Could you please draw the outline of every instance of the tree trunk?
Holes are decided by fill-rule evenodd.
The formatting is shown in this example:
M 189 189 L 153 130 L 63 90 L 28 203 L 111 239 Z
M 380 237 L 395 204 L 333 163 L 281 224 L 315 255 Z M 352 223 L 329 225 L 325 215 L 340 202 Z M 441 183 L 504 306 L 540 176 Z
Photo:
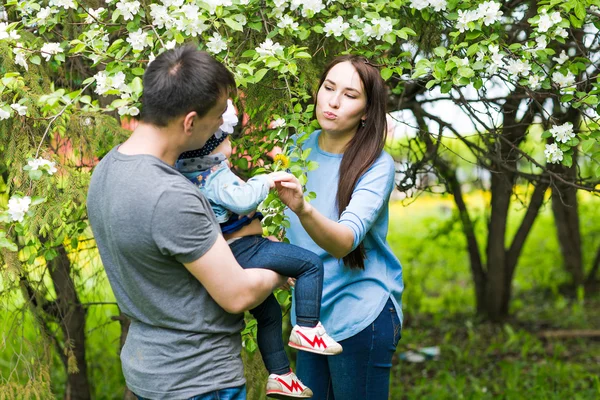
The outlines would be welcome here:
M 558 240 L 563 258 L 564 267 L 570 275 L 572 282 L 575 286 L 581 286 L 584 282 L 585 278 L 581 245 L 580 224 L 578 211 L 577 189 L 571 186 L 557 182 L 552 189 L 552 209 L 557 229 Z M 573 167 L 568 168 L 561 165 L 555 168 L 555 172 L 562 172 L 570 181 L 575 180 L 576 171 L 575 166 L 576 161 L 574 156 Z
M 510 287 L 509 272 L 507 266 L 505 243 L 506 237 L 506 229 L 509 209 L 513 186 L 513 182 L 505 174 L 497 173 L 492 173 L 491 182 L 491 213 L 488 228 L 487 253 L 487 276 L 484 307 L 486 316 L 492 321 L 497 322 L 508 316 L 508 306 L 510 299 Z
M 85 341 L 85 333 L 86 311 L 79 300 L 71 274 L 71 264 L 66 251 L 62 245 L 57 248 L 58 256 L 48 263 L 50 273 L 56 292 L 56 310 L 59 316 L 59 324 L 64 336 L 64 343 L 63 354 L 60 355 L 67 372 L 67 386 L 65 394 L 65 400 L 86 400 L 91 398 L 91 392 L 87 372 Z

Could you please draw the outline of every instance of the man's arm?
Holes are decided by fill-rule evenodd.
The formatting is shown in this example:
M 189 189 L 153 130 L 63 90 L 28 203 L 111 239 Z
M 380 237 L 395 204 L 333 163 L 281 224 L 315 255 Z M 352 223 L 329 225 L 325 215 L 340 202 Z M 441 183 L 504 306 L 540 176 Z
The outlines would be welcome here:
M 284 284 L 287 278 L 280 275 L 271 270 L 261 269 L 242 269 L 235 259 L 229 247 L 223 237 L 219 235 L 212 247 L 198 259 L 184 265 L 202 284 L 214 300 L 229 313 L 237 314 L 253 308 L 263 302 L 274 289 Z

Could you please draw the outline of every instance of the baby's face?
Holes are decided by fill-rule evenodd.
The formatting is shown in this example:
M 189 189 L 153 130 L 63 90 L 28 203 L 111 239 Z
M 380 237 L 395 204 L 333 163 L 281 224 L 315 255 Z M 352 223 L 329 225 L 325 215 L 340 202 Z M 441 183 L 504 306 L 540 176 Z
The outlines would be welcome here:
M 232 152 L 232 148 L 229 136 L 226 136 L 225 140 L 218 145 L 210 154 L 223 153 L 228 160 L 231 156 Z

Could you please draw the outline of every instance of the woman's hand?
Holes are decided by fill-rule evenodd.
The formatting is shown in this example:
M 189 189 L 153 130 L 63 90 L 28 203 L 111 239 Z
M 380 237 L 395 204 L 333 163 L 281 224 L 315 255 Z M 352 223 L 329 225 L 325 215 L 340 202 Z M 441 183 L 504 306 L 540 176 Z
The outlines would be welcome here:
M 304 198 L 302 186 L 297 178 L 293 174 L 281 172 L 276 176 L 272 176 L 281 201 L 288 206 L 293 213 L 299 215 L 306 211 L 310 207 Z

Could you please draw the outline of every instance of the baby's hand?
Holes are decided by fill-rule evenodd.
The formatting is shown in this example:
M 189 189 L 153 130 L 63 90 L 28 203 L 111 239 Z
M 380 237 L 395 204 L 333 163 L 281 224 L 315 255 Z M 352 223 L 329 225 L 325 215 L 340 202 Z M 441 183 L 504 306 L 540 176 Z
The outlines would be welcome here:
M 282 171 L 276 171 L 278 172 L 273 172 L 266 175 L 267 180 L 268 180 L 270 189 L 274 188 L 275 186 L 275 182 L 285 176 L 290 175 L 288 172 Z

